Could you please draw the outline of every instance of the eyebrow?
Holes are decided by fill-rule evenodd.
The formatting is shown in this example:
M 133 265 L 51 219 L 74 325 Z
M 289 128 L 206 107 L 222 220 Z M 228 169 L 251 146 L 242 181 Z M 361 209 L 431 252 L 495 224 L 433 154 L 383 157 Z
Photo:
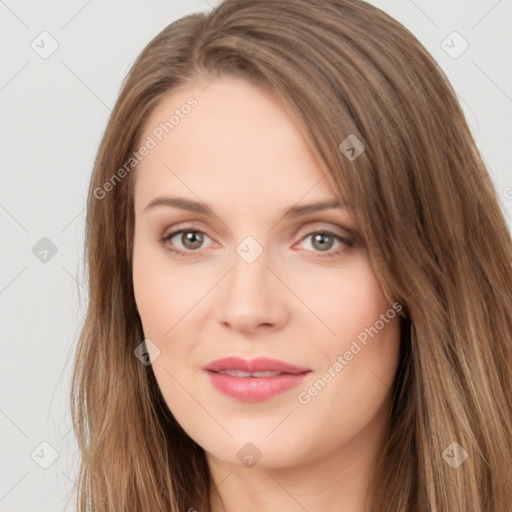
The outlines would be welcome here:
M 200 202 L 184 198 L 160 196 L 151 201 L 145 208 L 144 211 L 162 206 L 169 207 L 173 207 L 206 215 L 213 215 L 213 210 L 205 203 Z M 298 206 L 294 205 L 286 209 L 282 214 L 282 218 L 294 218 L 321 211 L 331 209 L 343 209 L 347 208 L 347 204 L 337 200 L 329 200 Z

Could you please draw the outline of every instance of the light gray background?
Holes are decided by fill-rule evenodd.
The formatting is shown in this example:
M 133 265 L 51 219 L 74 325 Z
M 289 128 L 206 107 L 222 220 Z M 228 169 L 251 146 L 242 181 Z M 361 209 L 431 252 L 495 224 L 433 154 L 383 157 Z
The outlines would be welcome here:
M 0 512 L 73 510 L 74 481 L 78 458 L 69 416 L 68 399 L 71 363 L 87 301 L 82 262 L 86 194 L 95 152 L 124 77 L 141 49 L 170 22 L 191 12 L 207 11 L 216 5 L 213 0 L 129 1 L 111 0 L 26 2 L 0 1 L 1 95 L 1 175 L 0 218 L 3 262 L 0 267 L 1 355 L 0 435 Z M 392 2 L 372 1 L 410 29 L 434 56 L 454 85 L 494 181 L 508 221 L 512 226 L 512 173 L 511 169 L 512 97 L 512 2 L 504 0 L 397 0 Z M 31 250 L 44 237 L 48 237 L 58 250 L 43 263 Z M 39 51 L 50 49 L 50 38 L 39 35 L 46 30 L 58 43 L 57 51 L 44 60 L 30 45 L 39 45 Z M 40 467 L 51 463 L 56 450 L 58 457 L 46 470 Z M 465 39 L 469 48 L 458 57 Z

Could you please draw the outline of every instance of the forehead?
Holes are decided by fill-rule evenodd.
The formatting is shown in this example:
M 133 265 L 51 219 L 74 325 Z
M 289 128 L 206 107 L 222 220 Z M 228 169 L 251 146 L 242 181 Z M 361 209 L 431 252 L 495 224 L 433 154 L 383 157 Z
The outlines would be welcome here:
M 149 145 L 154 146 L 136 167 L 135 202 L 138 211 L 156 196 L 168 193 L 199 197 L 208 196 L 209 202 L 224 201 L 228 198 L 233 207 L 256 203 L 264 199 L 267 204 L 282 203 L 293 204 L 310 191 L 307 199 L 333 197 L 333 191 L 327 180 L 323 179 L 325 173 L 314 156 L 300 131 L 284 107 L 272 93 L 241 79 L 228 77 L 218 77 L 211 82 L 188 84 L 168 93 L 153 110 L 146 122 L 140 141 L 151 141 Z

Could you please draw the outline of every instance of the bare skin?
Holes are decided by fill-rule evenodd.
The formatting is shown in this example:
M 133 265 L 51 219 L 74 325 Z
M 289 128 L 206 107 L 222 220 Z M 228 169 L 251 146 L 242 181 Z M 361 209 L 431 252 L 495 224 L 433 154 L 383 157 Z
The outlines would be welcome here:
M 290 207 L 337 199 L 335 192 L 292 119 L 274 96 L 242 80 L 219 76 L 203 91 L 204 84 L 187 85 L 168 94 L 147 119 L 142 141 L 192 95 L 199 101 L 138 165 L 135 189 L 134 291 L 145 334 L 161 351 L 151 365 L 168 406 L 189 436 L 205 449 L 212 479 L 212 511 L 328 511 L 362 512 L 375 463 L 387 435 L 392 383 L 397 369 L 399 348 L 399 317 L 384 294 L 356 232 L 349 208 L 332 208 L 297 217 L 283 217 L 283 212 Z M 300 385 L 256 403 L 235 399 L 215 389 L 203 367 L 214 360 L 228 356 L 273 358 L 312 370 Z M 211 206 L 213 215 L 162 205 L 145 209 L 150 202 L 160 196 L 184 198 Z M 255 254 L 259 246 L 263 252 L 250 264 L 240 254 Z M 161 243 L 158 239 L 181 229 L 187 230 Z M 248 453 L 256 463 L 252 466 L 242 457 Z M 187 256 L 178 256 L 165 248 L 179 250 Z M 192 238 L 195 230 L 202 238 Z

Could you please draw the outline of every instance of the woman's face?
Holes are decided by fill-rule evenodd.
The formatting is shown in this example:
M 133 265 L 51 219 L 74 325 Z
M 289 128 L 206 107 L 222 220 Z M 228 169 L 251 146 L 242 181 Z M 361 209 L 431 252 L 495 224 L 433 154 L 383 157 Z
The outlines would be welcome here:
M 337 198 L 301 134 L 279 102 L 272 95 L 240 79 L 219 77 L 208 85 L 188 85 L 172 92 L 152 111 L 140 140 L 149 148 L 136 170 L 133 278 L 135 298 L 151 357 L 153 370 L 168 407 L 189 436 L 205 449 L 209 457 L 227 463 L 276 467 L 290 466 L 381 440 L 391 402 L 391 388 L 398 362 L 400 306 L 387 301 L 354 228 L 354 222 L 347 207 L 303 208 L 313 204 L 336 202 Z M 263 360 L 253 365 L 256 358 L 277 360 L 294 368 Z M 231 357 L 243 360 L 216 363 L 212 362 Z

